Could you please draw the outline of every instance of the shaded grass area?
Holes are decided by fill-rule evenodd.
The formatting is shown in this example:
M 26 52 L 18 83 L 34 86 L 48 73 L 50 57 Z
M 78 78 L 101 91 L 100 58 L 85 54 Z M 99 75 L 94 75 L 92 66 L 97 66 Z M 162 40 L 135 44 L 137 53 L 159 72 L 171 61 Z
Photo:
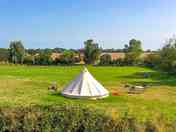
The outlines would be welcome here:
M 138 71 L 140 72 L 137 72 L 133 74 L 125 76 L 124 75 L 120 76 L 117 77 L 119 78 L 123 78 L 128 80 L 132 80 L 131 83 L 134 84 L 143 84 L 147 83 L 148 85 L 155 86 L 167 85 L 168 86 L 176 86 L 176 76 L 170 75 L 168 73 L 160 72 L 152 71 L 146 72 L 148 71 L 144 72 Z M 148 74 L 149 75 L 148 79 L 145 79 L 144 74 Z
M 63 97 L 59 93 L 52 93 L 48 91 L 48 86 L 54 81 L 56 81 L 59 87 L 59 91 L 71 80 L 80 72 L 83 67 L 79 66 L 62 67 L 52 66 L 46 67 L 48 66 L 0 66 L 0 106 L 3 107 L 7 106 L 10 107 L 22 106 L 37 105 L 42 105 L 46 106 L 49 105 L 60 105 L 62 104 L 71 105 L 69 104 L 76 105 L 88 106 L 92 108 L 103 109 L 108 113 L 113 116 L 118 116 L 127 112 L 131 115 L 135 117 L 140 120 L 145 120 L 150 117 L 155 116 L 162 115 L 170 120 L 174 120 L 176 116 L 176 76 L 170 76 L 165 73 L 161 73 L 147 68 L 137 67 L 96 67 L 88 66 L 89 71 L 93 74 L 95 78 L 103 84 L 110 92 L 115 91 L 119 92 L 119 96 L 110 95 L 110 97 L 100 100 L 75 99 L 71 99 Z M 131 84 L 137 84 L 141 85 L 145 83 L 150 87 L 142 94 L 130 95 L 125 92 L 124 85 L 128 83 Z M 146 79 L 142 74 L 145 73 L 149 73 L 150 76 Z

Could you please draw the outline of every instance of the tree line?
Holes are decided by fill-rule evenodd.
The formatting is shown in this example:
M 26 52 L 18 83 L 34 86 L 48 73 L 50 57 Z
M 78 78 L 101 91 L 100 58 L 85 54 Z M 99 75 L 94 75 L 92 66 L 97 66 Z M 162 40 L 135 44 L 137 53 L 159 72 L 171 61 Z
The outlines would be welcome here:
M 4 48 L 0 48 L 0 62 L 11 63 L 18 64 L 22 64 L 41 65 L 52 65 L 65 64 L 67 65 L 72 64 L 79 63 L 81 58 L 80 55 L 81 53 L 84 54 L 83 61 L 87 64 L 91 64 L 95 63 L 98 58 L 99 60 L 100 50 L 99 45 L 92 40 L 88 40 L 84 42 L 85 48 L 82 50 L 68 49 L 60 48 L 48 49 L 50 48 L 42 49 L 25 49 L 24 45 L 23 45 L 22 41 L 11 41 L 8 49 Z M 60 57 L 53 60 L 51 56 L 52 54 L 53 53 L 60 53 Z
M 166 72 L 170 74 L 176 74 L 176 38 L 174 37 L 172 37 L 165 42 L 164 46 L 160 49 L 156 51 L 150 52 L 152 51 L 147 51 L 150 53 L 148 54 L 142 58 L 140 58 L 140 57 L 143 52 L 142 45 L 141 41 L 133 39 L 129 41 L 129 44 L 124 46 L 125 58 L 112 61 L 111 56 L 107 54 L 104 55 L 100 57 L 100 64 L 105 65 L 117 65 L 122 66 L 126 65 L 137 66 L 145 66 L 156 69 L 161 71 Z
M 111 55 L 110 57 L 106 55 L 100 56 L 102 52 L 112 53 L 115 52 L 125 52 L 128 56 L 127 61 L 132 64 L 134 60 L 135 62 L 137 57 L 142 51 L 141 44 L 140 40 L 136 40 L 134 39 L 130 40 L 129 46 L 127 45 L 126 44 L 124 49 L 104 49 L 100 48 L 98 43 L 96 43 L 91 39 L 84 42 L 84 49 L 80 50 L 59 48 L 49 49 L 50 48 L 42 49 L 25 49 L 24 45 L 23 45 L 22 41 L 11 41 L 8 49 L 2 48 L 0 48 L 0 61 L 3 62 L 7 62 L 17 64 L 27 64 L 40 65 L 61 64 L 73 64 L 79 62 L 80 62 L 81 58 L 80 55 L 83 54 L 83 61 L 87 64 L 99 64 L 103 65 L 110 64 L 111 59 Z M 59 58 L 55 58 L 57 59 L 53 61 L 51 57 L 52 53 L 60 53 L 62 54 Z M 132 57 L 130 56 L 133 55 Z
M 102 65 L 127 66 L 126 65 L 134 66 L 139 65 L 140 65 L 149 67 L 161 70 L 167 72 L 171 74 L 175 74 L 176 72 L 176 38 L 170 38 L 161 49 L 151 52 L 149 51 L 150 54 L 141 58 L 139 57 L 145 52 L 142 48 L 142 43 L 140 40 L 132 39 L 129 42 L 129 44 L 125 44 L 123 49 L 104 49 L 100 48 L 98 43 L 95 43 L 92 39 L 84 41 L 84 49 L 79 50 L 73 49 L 56 48 L 52 49 L 47 48 L 45 49 L 25 49 L 24 45 L 23 45 L 22 41 L 11 41 L 8 49 L 2 48 L 0 48 L 0 62 L 4 62 L 18 64 L 42 65 L 72 65 L 76 63 L 79 63 L 82 58 L 85 64 Z M 126 55 L 125 56 L 124 58 L 119 58 L 115 60 L 113 60 L 111 55 L 107 53 L 113 53 L 115 52 L 122 52 Z M 51 57 L 52 53 L 61 53 L 59 58 L 56 58 L 54 61 Z M 102 52 L 106 54 L 101 55 Z

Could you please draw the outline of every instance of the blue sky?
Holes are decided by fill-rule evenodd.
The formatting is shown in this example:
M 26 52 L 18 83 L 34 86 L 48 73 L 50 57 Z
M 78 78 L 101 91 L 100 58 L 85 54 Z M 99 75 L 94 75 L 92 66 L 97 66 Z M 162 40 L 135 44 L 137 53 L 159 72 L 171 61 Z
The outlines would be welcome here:
M 83 48 L 83 41 L 92 38 L 104 48 L 123 48 L 123 45 L 127 43 L 130 39 L 135 38 L 141 40 L 145 49 L 157 49 L 161 47 L 166 39 L 173 36 L 176 32 L 176 14 L 175 10 L 176 0 L 0 0 L 0 47 L 8 47 L 11 40 L 22 40 L 26 48 L 44 48 L 48 47 L 51 48 L 55 47 L 74 48 Z

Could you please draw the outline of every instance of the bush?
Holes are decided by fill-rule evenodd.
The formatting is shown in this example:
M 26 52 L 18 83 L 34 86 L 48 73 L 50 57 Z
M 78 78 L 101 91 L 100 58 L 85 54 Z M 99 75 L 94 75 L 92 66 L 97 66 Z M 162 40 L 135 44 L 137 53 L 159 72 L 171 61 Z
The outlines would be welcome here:
M 123 66 L 126 65 L 124 59 L 120 59 L 120 58 L 116 60 L 112 60 L 111 62 L 111 65 L 119 66 Z
M 111 64 L 111 60 L 112 60 L 110 55 L 109 54 L 105 54 L 101 56 L 100 59 L 100 65 L 110 65 Z
M 8 49 L 0 48 L 0 62 L 8 62 L 10 58 L 10 54 Z
M 143 61 L 144 66 L 151 67 L 151 68 L 155 68 L 159 67 L 159 63 L 160 57 L 158 54 L 159 53 L 152 53 L 148 55 L 144 58 L 144 63 Z
M 144 123 L 140 123 L 134 118 L 127 115 L 115 119 L 109 116 L 102 111 L 93 110 L 89 108 L 77 106 L 68 106 L 65 105 L 57 107 L 45 106 L 40 106 L 21 108 L 0 108 L 0 131 L 3 132 L 160 132 L 164 131 L 168 132 L 172 132 L 176 130 L 174 125 L 169 124 L 162 118 L 158 118 L 158 120 L 151 120 Z
M 125 59 L 124 60 L 126 65 L 135 66 L 133 65 L 138 65 L 140 62 L 140 56 L 141 52 L 129 52 L 125 54 Z
M 30 55 L 26 56 L 24 58 L 24 64 L 26 64 L 30 65 L 34 64 L 34 57 Z

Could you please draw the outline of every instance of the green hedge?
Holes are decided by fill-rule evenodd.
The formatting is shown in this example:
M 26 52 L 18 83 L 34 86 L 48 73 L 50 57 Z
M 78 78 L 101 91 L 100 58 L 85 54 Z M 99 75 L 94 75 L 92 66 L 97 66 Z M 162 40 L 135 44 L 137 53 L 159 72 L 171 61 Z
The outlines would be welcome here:
M 68 106 L 64 105 L 62 106 L 58 106 L 54 107 L 48 106 L 46 107 L 40 106 L 21 108 L 0 108 L 0 131 L 3 132 L 161 132 L 172 132 L 176 131 L 173 124 L 166 123 L 162 117 L 156 121 L 149 120 L 144 123 L 139 123 L 133 118 L 126 115 L 117 119 L 115 119 L 110 116 L 99 110 L 91 110 L 93 109 L 77 106 Z

